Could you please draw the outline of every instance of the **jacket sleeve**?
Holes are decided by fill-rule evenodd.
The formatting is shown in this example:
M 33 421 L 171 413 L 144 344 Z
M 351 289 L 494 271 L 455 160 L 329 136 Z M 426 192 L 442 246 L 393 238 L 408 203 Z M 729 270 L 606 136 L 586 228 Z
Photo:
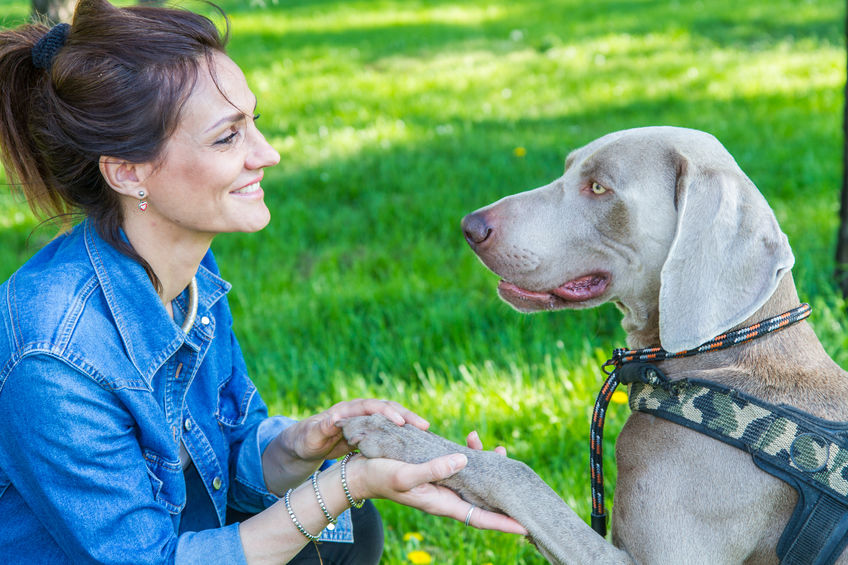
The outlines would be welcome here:
M 0 389 L 0 464 L 23 500 L 72 563 L 117 563 L 154 564 L 167 563 L 204 564 L 245 562 L 237 525 L 177 536 L 175 532 L 175 515 L 156 500 L 156 482 L 152 479 L 137 437 L 134 419 L 115 392 L 97 382 L 95 377 L 47 353 L 26 356 L 14 366 Z

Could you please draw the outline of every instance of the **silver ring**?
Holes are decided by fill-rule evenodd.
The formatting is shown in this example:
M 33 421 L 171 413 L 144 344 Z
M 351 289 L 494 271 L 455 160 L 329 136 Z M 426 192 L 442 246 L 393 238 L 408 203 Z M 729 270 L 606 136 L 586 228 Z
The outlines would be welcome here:
M 476 507 L 472 504 L 466 516 L 465 521 L 465 526 L 468 527 L 470 522 L 471 517 L 473 512 Z

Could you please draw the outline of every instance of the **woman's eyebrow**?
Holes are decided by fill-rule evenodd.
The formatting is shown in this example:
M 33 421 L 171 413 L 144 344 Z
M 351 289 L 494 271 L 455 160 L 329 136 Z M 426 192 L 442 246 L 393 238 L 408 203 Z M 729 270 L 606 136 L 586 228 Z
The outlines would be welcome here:
M 206 133 L 215 129 L 224 124 L 235 123 L 249 116 L 245 113 L 239 111 L 230 115 L 229 115 L 222 118 L 216 122 L 211 126 L 203 132 Z M 258 104 L 258 100 L 255 99 L 253 110 L 254 114 Z

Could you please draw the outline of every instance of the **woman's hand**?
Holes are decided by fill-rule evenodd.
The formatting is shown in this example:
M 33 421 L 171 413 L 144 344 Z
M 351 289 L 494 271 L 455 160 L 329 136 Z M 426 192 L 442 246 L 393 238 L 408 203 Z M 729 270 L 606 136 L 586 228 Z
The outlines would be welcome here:
M 348 462 L 348 474 L 353 497 L 388 499 L 438 516 L 450 517 L 464 523 L 468 518 L 468 525 L 478 528 L 527 535 L 526 528 L 508 516 L 475 507 L 469 518 L 471 504 L 449 489 L 431 483 L 450 477 L 464 468 L 468 462 L 465 455 L 459 453 L 436 458 L 422 464 L 409 464 L 384 458 L 366 459 L 358 454 Z
M 287 436 L 289 449 L 298 457 L 306 461 L 312 461 L 338 458 L 353 449 L 344 439 L 341 428 L 335 424 L 342 419 L 373 414 L 381 414 L 400 426 L 411 424 L 423 430 L 429 427 L 429 422 L 396 402 L 374 399 L 357 399 L 350 401 L 340 402 L 325 411 L 295 423 L 282 433 Z
M 356 399 L 338 403 L 320 413 L 297 422 L 282 431 L 262 454 L 263 470 L 267 488 L 278 494 L 304 480 L 325 460 L 339 458 L 353 449 L 345 440 L 341 428 L 335 424 L 342 419 L 373 414 L 381 414 L 400 426 L 411 424 L 425 431 L 429 426 L 429 422 L 396 402 L 376 399 Z

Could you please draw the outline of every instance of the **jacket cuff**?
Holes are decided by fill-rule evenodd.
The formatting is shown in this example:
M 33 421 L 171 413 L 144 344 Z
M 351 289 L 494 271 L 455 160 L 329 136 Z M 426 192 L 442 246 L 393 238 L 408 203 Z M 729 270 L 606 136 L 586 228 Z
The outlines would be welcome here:
M 229 505 L 239 511 L 249 513 L 258 513 L 275 503 L 279 498 L 266 489 L 262 466 L 262 455 L 271 441 L 285 429 L 297 421 L 280 415 L 263 420 L 250 435 L 246 437 L 241 447 L 237 463 L 235 476 L 232 485 L 232 489 L 229 495 Z
M 185 533 L 179 536 L 174 561 L 175 565 L 247 565 L 239 530 L 239 524 L 233 524 L 221 528 Z

